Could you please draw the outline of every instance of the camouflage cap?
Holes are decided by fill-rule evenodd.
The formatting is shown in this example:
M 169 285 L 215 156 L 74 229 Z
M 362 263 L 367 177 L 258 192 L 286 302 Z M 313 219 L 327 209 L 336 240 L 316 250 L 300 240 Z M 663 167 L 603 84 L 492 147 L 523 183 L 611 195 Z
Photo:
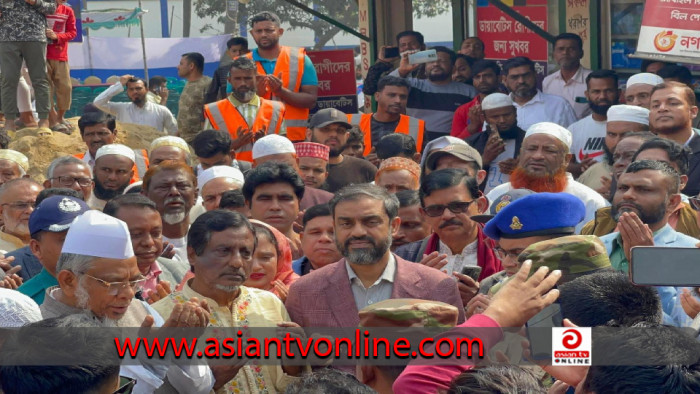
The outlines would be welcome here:
M 459 314 L 457 308 L 444 302 L 416 299 L 407 299 L 388 299 L 363 308 L 359 312 L 359 317 L 360 321 L 359 326 L 364 327 L 451 327 L 456 326 Z
M 546 266 L 551 270 L 562 270 L 562 279 L 557 283 L 561 284 L 572 280 L 578 277 L 599 271 L 612 268 L 604 243 L 597 236 L 589 235 L 571 235 L 543 241 L 532 244 L 519 255 L 518 260 L 521 263 L 528 259 L 532 261 L 532 274 L 541 267 Z

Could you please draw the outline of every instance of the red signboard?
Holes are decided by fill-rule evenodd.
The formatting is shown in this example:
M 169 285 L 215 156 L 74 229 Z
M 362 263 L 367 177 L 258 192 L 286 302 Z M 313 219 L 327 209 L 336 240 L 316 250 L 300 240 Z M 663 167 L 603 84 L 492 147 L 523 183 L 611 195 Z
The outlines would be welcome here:
M 637 49 L 637 55 L 672 56 L 686 58 L 687 62 L 700 63 L 700 0 L 647 0 L 644 6 L 644 11 Z
M 311 112 L 325 108 L 335 108 L 347 113 L 357 113 L 357 91 L 355 73 L 354 54 L 354 50 L 327 50 L 325 51 L 310 51 L 306 53 L 312 61 L 316 70 L 318 78 L 318 93 L 317 106 Z
M 535 61 L 547 61 L 548 55 L 548 42 L 494 6 L 490 5 L 477 7 L 477 26 L 478 36 L 486 43 L 485 52 L 485 58 L 503 60 L 518 56 L 526 56 Z M 547 6 L 516 6 L 512 9 L 524 16 L 541 28 L 547 31 Z

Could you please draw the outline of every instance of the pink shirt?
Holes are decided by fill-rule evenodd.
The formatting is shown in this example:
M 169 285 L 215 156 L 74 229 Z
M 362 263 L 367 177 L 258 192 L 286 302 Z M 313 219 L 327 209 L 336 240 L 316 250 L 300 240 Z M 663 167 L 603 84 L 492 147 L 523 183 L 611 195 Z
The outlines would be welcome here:
M 474 367 L 473 360 L 463 358 L 455 361 L 450 365 L 418 365 L 415 360 L 409 364 L 394 383 L 392 387 L 395 393 L 414 393 L 418 394 L 435 393 L 441 390 L 448 390 L 453 379 L 461 373 Z M 500 328 L 497 322 L 484 314 L 476 314 L 456 328 L 490 328 L 482 330 L 475 330 L 475 335 L 471 335 L 472 338 L 476 336 L 482 340 L 484 347 L 484 354 L 488 353 L 488 350 L 502 339 L 503 335 L 502 330 L 493 328 Z M 455 337 L 464 337 L 464 330 L 460 330 Z M 445 359 L 440 361 L 444 363 Z
M 143 293 L 145 299 L 150 295 L 150 293 L 156 290 L 156 286 L 159 282 L 158 277 L 162 272 L 161 268 L 155 260 L 151 266 L 150 266 L 148 274 L 145 275 L 146 279 L 143 285 Z

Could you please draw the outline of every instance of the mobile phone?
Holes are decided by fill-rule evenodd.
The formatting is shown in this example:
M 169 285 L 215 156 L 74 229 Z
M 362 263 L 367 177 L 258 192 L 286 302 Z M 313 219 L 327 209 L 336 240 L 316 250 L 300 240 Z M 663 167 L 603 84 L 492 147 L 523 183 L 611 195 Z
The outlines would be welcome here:
M 648 247 L 639 246 L 631 248 L 630 277 L 633 283 L 637 285 L 669 286 L 680 287 L 700 287 L 700 248 Z
M 387 47 L 383 49 L 385 50 L 383 55 L 385 59 L 394 58 L 399 57 L 400 53 L 399 52 L 399 48 L 397 47 Z
M 546 328 L 557 327 L 561 327 L 563 320 L 560 304 L 556 301 L 545 308 L 526 323 L 528 339 L 530 343 L 531 357 L 535 360 L 541 360 L 550 359 L 552 355 L 552 347 L 551 330 L 546 330 Z
M 461 274 L 468 276 L 474 280 L 475 281 L 477 281 L 482 271 L 482 267 L 478 266 L 466 266 L 461 269 Z
M 433 62 L 438 60 L 437 52 L 433 49 L 418 52 L 408 55 L 409 64 L 421 64 L 426 63 Z

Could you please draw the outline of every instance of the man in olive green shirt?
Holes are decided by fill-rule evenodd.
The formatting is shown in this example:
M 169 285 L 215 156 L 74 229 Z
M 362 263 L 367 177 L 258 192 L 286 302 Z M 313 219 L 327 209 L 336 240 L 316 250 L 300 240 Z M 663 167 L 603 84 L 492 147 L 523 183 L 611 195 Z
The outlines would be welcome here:
M 203 107 L 205 103 L 205 96 L 211 82 L 211 78 L 203 75 L 204 62 L 204 58 L 200 53 L 192 52 L 183 55 L 177 68 L 179 77 L 187 79 L 187 82 L 180 96 L 178 113 L 177 117 L 178 129 L 178 135 L 190 143 L 194 138 L 202 129 L 203 119 Z

